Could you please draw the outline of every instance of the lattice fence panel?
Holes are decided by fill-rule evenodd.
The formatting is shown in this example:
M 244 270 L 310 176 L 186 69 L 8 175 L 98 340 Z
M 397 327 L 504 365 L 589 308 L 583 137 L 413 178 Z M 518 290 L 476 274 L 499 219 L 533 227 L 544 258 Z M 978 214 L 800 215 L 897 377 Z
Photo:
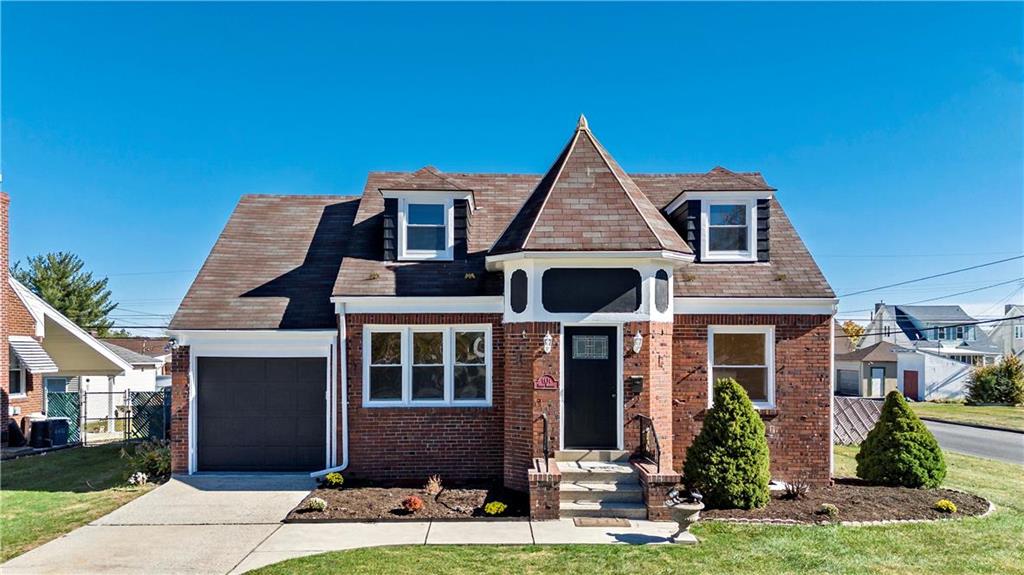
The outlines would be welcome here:
M 69 426 L 68 431 L 68 443 L 77 443 L 81 441 L 80 418 L 80 398 L 78 392 L 47 392 L 47 417 L 60 417 L 67 418 Z

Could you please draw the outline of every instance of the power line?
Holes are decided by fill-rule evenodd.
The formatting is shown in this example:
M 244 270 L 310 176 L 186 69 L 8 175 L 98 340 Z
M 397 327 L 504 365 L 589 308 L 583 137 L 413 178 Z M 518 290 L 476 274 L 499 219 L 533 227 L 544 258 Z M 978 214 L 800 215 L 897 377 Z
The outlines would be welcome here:
M 981 252 L 945 253 L 927 253 L 871 254 L 815 254 L 815 258 L 847 258 L 864 259 L 887 258 L 926 257 L 955 257 L 968 256 L 991 255 L 1001 255 L 1017 253 L 1013 251 L 997 251 L 995 252 Z
M 891 304 L 897 306 L 906 306 L 929 302 L 967 294 L 985 290 L 1017 282 L 1024 282 L 1024 278 L 1016 278 L 1009 280 L 973 289 L 931 298 L 917 301 L 899 304 Z M 865 308 L 863 309 L 847 311 L 843 313 L 857 313 L 865 311 L 873 311 L 873 308 Z M 1019 288 L 1003 299 L 1008 299 L 1021 288 Z
M 950 328 L 978 325 L 1012 320 L 1024 318 L 1024 315 L 1016 315 L 1018 316 L 971 322 L 964 322 L 956 324 L 943 325 L 937 327 Z M 865 333 L 854 336 L 850 336 L 845 334 L 834 336 L 838 338 L 843 337 L 847 338 L 852 337 L 860 338 L 865 336 L 882 335 L 882 336 L 891 335 L 883 332 L 874 332 L 870 333 Z
M 1024 259 L 1024 254 L 995 261 L 941 273 L 895 283 L 841 295 L 838 297 L 848 297 L 895 287 L 946 276 L 951 275 L 1015 260 Z

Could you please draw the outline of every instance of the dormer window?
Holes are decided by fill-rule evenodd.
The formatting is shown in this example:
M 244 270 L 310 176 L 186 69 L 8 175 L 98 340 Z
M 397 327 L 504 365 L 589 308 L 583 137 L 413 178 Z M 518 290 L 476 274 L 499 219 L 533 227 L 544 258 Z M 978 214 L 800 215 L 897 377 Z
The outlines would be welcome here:
M 702 202 L 702 220 L 705 224 L 703 231 L 702 252 L 702 261 L 756 261 L 754 224 L 756 200 L 711 200 Z
M 399 260 L 423 260 L 434 259 L 449 260 L 453 259 L 453 203 L 451 199 L 442 199 L 435 201 L 427 201 L 416 199 L 402 199 L 399 208 Z

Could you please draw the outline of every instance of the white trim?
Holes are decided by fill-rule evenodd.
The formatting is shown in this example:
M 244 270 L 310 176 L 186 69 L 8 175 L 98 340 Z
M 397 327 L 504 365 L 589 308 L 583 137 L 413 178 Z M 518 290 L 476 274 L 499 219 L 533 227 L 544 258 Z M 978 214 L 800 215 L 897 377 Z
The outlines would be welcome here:
M 392 296 L 332 296 L 331 300 L 335 305 L 338 313 L 350 314 L 367 313 L 489 313 L 500 314 L 503 310 L 503 296 L 465 296 L 412 297 Z
M 684 203 L 690 200 L 728 200 L 771 199 L 773 196 L 773 192 L 769 190 L 754 190 L 748 191 L 736 190 L 734 191 L 688 191 L 684 192 L 675 198 L 662 212 L 666 214 L 671 214 L 676 210 Z
M 397 257 L 398 261 L 420 261 L 427 260 L 450 261 L 454 260 L 454 195 L 449 194 L 438 197 L 426 197 L 395 192 L 384 196 L 398 199 L 397 226 L 397 240 L 398 244 Z M 407 238 L 408 212 L 410 204 L 425 205 L 440 205 L 444 208 L 445 250 L 408 250 L 406 244 Z
M 12 277 L 9 277 L 9 282 L 20 299 L 31 312 L 34 303 L 40 310 L 43 316 L 49 318 L 116 366 L 125 371 L 129 371 L 133 369 L 132 365 L 115 354 L 108 348 L 58 311 L 26 288 Z M 38 323 L 40 321 L 37 317 L 37 333 L 40 329 Z M 40 333 L 39 336 L 45 336 L 45 333 Z
M 624 449 L 624 356 L 624 323 L 617 323 L 561 322 L 559 329 L 559 415 L 559 450 L 566 450 L 564 429 L 565 419 L 565 400 L 564 396 L 566 383 L 565 370 L 565 355 L 567 347 L 565 343 L 565 327 L 616 327 L 616 342 L 614 352 L 617 358 L 617 372 L 616 379 L 617 383 L 616 398 L 617 413 L 616 418 L 617 435 L 616 439 L 617 443 L 616 450 Z
M 620 260 L 626 263 L 636 264 L 636 260 L 671 260 L 675 262 L 685 263 L 694 261 L 694 255 L 665 250 L 638 250 L 634 251 L 523 251 L 487 256 L 485 261 L 488 270 L 494 271 L 502 268 L 502 263 L 520 260 L 556 260 L 567 259 L 579 261 L 590 260 L 610 260 Z
M 20 390 L 17 394 L 10 391 L 9 374 L 4 377 L 8 377 L 8 395 L 9 399 L 21 399 L 27 397 L 26 386 L 26 374 L 27 370 L 24 366 L 20 366 L 17 368 L 9 368 L 9 372 L 14 371 L 19 371 L 19 376 Z
M 834 315 L 839 300 L 835 298 L 745 298 L 723 297 L 674 297 L 674 314 L 739 314 L 754 315 L 777 314 L 802 315 Z
M 766 385 L 766 401 L 751 400 L 755 408 L 762 409 L 775 409 L 775 325 L 709 325 L 707 329 L 707 365 L 708 407 L 711 407 L 713 401 L 714 367 L 714 335 L 719 334 L 759 334 L 764 335 L 765 355 Z M 756 367 L 760 368 L 763 366 L 727 366 L 731 367 Z
M 753 262 L 757 260 L 756 243 L 757 230 L 756 223 L 756 198 L 742 199 L 716 199 L 701 200 L 701 209 L 700 232 L 701 236 L 700 247 L 701 262 Z M 710 234 L 712 226 L 710 222 L 710 207 L 723 205 L 730 206 L 736 205 L 745 207 L 745 225 L 747 232 L 747 248 L 743 250 L 721 250 L 711 251 L 710 246 Z
M 445 407 L 490 408 L 493 403 L 493 353 L 492 328 L 491 324 L 411 324 L 407 325 L 385 324 L 365 324 L 363 328 L 362 385 L 363 394 L 362 406 L 366 408 L 424 408 Z M 485 398 L 481 400 L 458 400 L 454 398 L 454 359 L 455 353 L 454 332 L 479 331 L 484 332 L 486 365 L 485 372 Z M 444 398 L 439 400 L 413 400 L 412 395 L 412 371 L 413 363 L 412 334 L 418 332 L 442 332 L 444 380 Z M 373 333 L 399 333 L 401 338 L 401 358 L 399 366 L 402 374 L 402 398 L 398 400 L 372 400 L 370 396 L 371 338 Z

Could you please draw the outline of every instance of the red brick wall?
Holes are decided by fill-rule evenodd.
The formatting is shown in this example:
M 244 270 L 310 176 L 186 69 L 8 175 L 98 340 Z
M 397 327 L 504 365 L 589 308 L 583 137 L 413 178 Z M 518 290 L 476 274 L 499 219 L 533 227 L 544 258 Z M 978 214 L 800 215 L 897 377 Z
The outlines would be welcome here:
M 669 323 L 633 322 L 624 324 L 622 348 L 624 355 L 623 365 L 624 407 L 623 419 L 624 427 L 624 448 L 630 452 L 636 452 L 640 446 L 640 432 L 639 423 L 633 419 L 638 415 L 649 416 L 653 420 L 661 450 L 661 465 L 671 469 L 673 454 L 672 446 L 673 442 L 671 403 L 672 399 L 672 343 L 673 325 Z M 638 394 L 633 394 L 629 380 L 631 376 L 643 376 L 643 390 Z M 644 336 L 640 353 L 633 353 L 633 339 L 638 330 Z
M 503 327 L 500 314 L 352 314 L 346 316 L 348 375 L 349 474 L 358 477 L 370 477 L 377 480 L 402 480 L 423 483 L 430 474 L 440 474 L 443 480 L 456 481 L 500 478 L 502 474 L 503 447 L 502 443 L 505 405 L 504 365 L 505 359 Z M 363 326 L 368 324 L 416 325 L 421 324 L 451 325 L 466 324 L 492 324 L 492 407 L 440 407 L 363 408 Z M 343 421 L 339 405 L 338 422 Z
M 187 473 L 189 456 L 188 445 L 189 394 L 188 375 L 190 368 L 190 348 L 186 346 L 180 346 L 173 350 L 171 360 L 172 394 L 171 420 L 170 433 L 172 473 Z
M 8 225 L 9 197 L 6 193 L 0 191 L 0 271 L 4 272 L 0 277 L 0 304 L 0 342 L 7 342 L 9 333 L 8 322 L 6 315 L 8 293 L 9 289 L 5 271 L 9 269 L 9 245 L 8 241 L 9 235 Z M 0 350 L 0 377 L 3 381 L 0 385 L 0 432 L 5 434 L 9 418 L 8 378 L 9 358 L 9 350 Z
M 3 414 L 4 418 L 3 425 L 5 430 L 8 420 L 12 419 L 20 425 L 28 414 L 43 411 L 44 399 L 43 376 L 39 374 L 26 374 L 25 397 L 10 397 L 8 371 L 4 368 L 2 379 Z M 2 284 L 3 306 L 3 322 L 5 327 L 6 335 L 18 335 L 35 337 L 35 321 L 21 300 L 10 286 L 9 282 L 3 280 Z M 20 408 L 20 415 L 11 418 L 8 414 L 11 407 Z M 9 362 L 9 351 L 5 349 L 2 354 L 4 363 Z M 7 339 L 5 335 L 3 342 Z
M 773 478 L 787 480 L 804 479 L 818 485 L 830 482 L 831 431 L 830 426 L 830 316 L 788 315 L 677 315 L 674 322 L 673 381 L 674 469 L 681 470 L 686 450 L 700 429 L 702 419 L 708 403 L 707 342 L 708 325 L 775 325 L 775 397 L 776 409 L 771 412 L 762 412 L 769 444 Z

